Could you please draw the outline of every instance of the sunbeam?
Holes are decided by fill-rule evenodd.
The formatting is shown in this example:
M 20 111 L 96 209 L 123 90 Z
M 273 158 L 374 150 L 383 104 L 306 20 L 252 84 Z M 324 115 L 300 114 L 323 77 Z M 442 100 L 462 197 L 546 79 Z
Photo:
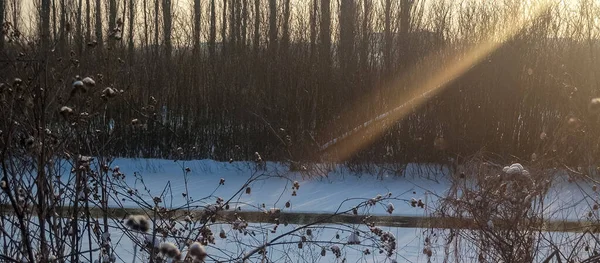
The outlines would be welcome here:
M 391 83 L 386 89 L 400 88 L 405 83 L 409 83 L 406 87 L 408 92 L 399 96 L 393 100 L 398 102 L 396 107 L 373 118 L 322 145 L 320 149 L 323 156 L 332 162 L 342 162 L 378 138 L 386 129 L 388 125 L 402 119 L 416 107 L 422 104 L 443 90 L 451 82 L 465 73 L 526 28 L 528 24 L 543 15 L 550 7 L 550 2 L 533 7 L 526 19 L 507 19 L 506 27 L 499 32 L 492 32 L 481 42 L 467 51 L 452 51 L 436 52 L 424 59 L 422 63 L 417 65 Z M 355 116 L 343 116 L 343 123 L 351 123 Z M 439 54 L 450 54 L 454 54 L 448 59 L 446 55 L 442 58 Z M 367 101 L 376 99 L 375 95 L 371 95 Z M 367 105 L 371 103 L 361 103 L 358 105 Z M 332 134 L 332 131 L 325 134 Z M 410 81 L 414 79 L 419 81 Z M 511 23 L 511 21 L 519 21 Z

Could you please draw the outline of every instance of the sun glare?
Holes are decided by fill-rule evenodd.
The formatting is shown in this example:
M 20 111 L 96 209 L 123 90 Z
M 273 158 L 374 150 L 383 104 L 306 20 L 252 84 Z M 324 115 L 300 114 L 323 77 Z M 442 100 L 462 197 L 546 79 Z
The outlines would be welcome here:
M 491 32 L 484 41 L 464 52 L 458 52 L 449 59 L 445 59 L 436 54 L 446 54 L 450 52 L 441 52 L 430 56 L 423 60 L 424 67 L 417 65 L 384 88 L 389 89 L 402 88 L 398 86 L 410 79 L 418 79 L 419 81 L 413 81 L 407 88 L 408 92 L 394 99 L 397 103 L 393 109 L 375 117 L 322 145 L 321 150 L 325 157 L 335 162 L 342 162 L 377 139 L 386 129 L 390 124 L 402 119 L 416 107 L 422 104 L 444 89 L 449 83 L 462 75 L 472 67 L 480 62 L 490 54 L 527 27 L 528 23 L 539 17 L 549 8 L 549 4 L 532 6 L 529 15 L 523 19 L 517 19 L 518 23 L 507 23 L 502 32 Z M 351 123 L 355 116 L 344 116 L 342 123 Z M 365 100 L 375 100 L 375 94 Z M 361 105 L 367 105 L 373 103 L 357 103 Z M 441 64 L 435 63 L 440 60 Z

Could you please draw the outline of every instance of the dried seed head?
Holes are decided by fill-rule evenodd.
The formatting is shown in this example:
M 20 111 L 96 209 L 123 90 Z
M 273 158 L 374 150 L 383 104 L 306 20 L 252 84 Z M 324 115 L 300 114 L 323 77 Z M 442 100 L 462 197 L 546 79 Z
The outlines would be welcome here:
M 593 98 L 590 102 L 588 106 L 589 111 L 594 114 L 600 112 L 600 98 Z
M 570 117 L 567 122 L 568 126 L 572 129 L 579 129 L 581 126 L 581 122 L 578 118 L 574 117 Z
M 205 249 L 203 245 L 199 242 L 194 242 L 189 246 L 189 250 L 188 252 L 192 258 L 200 260 L 204 260 L 207 254 Z
M 73 114 L 73 109 L 67 106 L 64 106 L 60 108 L 60 113 L 63 117 L 67 118 L 69 116 Z
M 164 242 L 159 245 L 159 250 L 161 253 L 169 258 L 175 258 L 176 256 L 181 254 L 179 250 L 176 245 L 170 242 Z
M 91 88 L 95 87 L 96 83 L 95 82 L 92 78 L 88 77 L 87 77 L 83 79 L 82 82 L 87 89 L 91 89 Z
M 72 92 L 87 92 L 87 89 L 82 80 L 77 80 L 72 83 L 72 88 L 73 88 Z
M 252 188 L 248 187 L 246 189 L 246 194 L 251 194 L 251 189 Z
M 102 91 L 102 95 L 107 98 L 114 98 L 117 94 L 116 90 L 110 87 L 107 87 Z
M 387 210 L 386 211 L 390 214 L 392 214 L 394 210 L 395 209 L 393 204 L 392 203 L 388 203 L 387 208 Z

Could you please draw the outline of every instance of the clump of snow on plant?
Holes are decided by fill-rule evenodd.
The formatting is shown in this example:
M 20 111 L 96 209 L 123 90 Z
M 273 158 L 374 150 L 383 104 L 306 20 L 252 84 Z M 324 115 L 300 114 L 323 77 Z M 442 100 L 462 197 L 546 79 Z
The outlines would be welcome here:
M 522 165 L 518 163 L 514 163 L 509 166 L 505 166 L 503 169 L 503 172 L 510 175 L 521 175 L 528 176 L 529 174 L 529 173 Z

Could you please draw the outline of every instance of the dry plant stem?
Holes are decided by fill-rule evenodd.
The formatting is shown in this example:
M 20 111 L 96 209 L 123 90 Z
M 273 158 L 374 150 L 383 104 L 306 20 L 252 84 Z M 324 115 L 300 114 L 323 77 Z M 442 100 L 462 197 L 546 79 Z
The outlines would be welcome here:
M 6 165 L 5 158 L 2 158 L 2 167 L 4 175 L 3 179 L 7 181 L 7 188 L 3 190 L 6 193 L 17 216 L 17 219 L 19 223 L 19 227 L 21 232 L 21 236 L 23 237 L 23 242 L 26 249 L 25 253 L 26 252 L 30 262 L 35 262 L 34 254 L 32 249 L 29 235 L 30 231 L 26 228 L 25 219 L 25 215 L 23 211 L 14 198 L 11 191 L 9 174 L 7 170 Z M 5 152 L 3 150 L 3 155 Z

